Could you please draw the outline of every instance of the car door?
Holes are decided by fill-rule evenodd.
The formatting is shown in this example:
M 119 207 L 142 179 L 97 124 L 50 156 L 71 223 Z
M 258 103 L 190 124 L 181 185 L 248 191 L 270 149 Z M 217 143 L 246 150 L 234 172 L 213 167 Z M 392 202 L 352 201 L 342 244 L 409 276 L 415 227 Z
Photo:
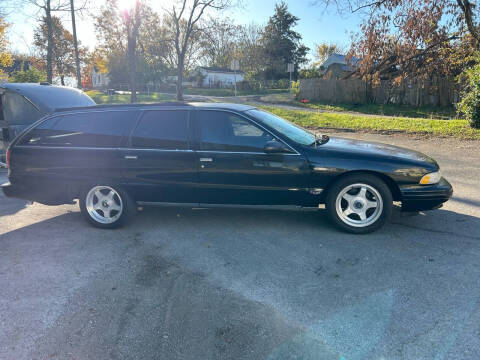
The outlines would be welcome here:
M 198 180 L 197 195 L 199 203 L 210 204 L 276 205 L 301 205 L 305 198 L 305 191 L 308 181 L 308 164 L 305 158 L 292 148 L 275 137 L 268 131 L 241 114 L 222 110 L 197 110 L 195 114 L 196 144 L 196 150 L 198 165 Z M 265 152 L 265 146 L 275 140 L 284 146 L 283 152 L 269 153 Z
M 118 183 L 122 181 L 121 164 L 119 153 L 119 148 L 123 139 L 129 134 L 137 119 L 139 112 L 134 110 L 100 110 L 98 111 L 81 111 L 70 113 L 61 113 L 44 121 L 20 140 L 16 148 L 16 157 L 19 170 L 16 174 L 35 178 L 38 182 L 47 181 L 52 187 L 56 184 L 82 185 L 92 183 L 106 184 L 111 183 Z
M 195 203 L 193 190 L 197 175 L 196 170 L 197 166 L 194 152 L 190 148 L 190 136 L 189 117 L 190 111 L 186 109 L 166 109 L 164 110 L 148 110 L 143 113 L 129 139 L 127 146 L 122 150 L 123 162 L 124 186 L 129 190 L 137 201 L 154 202 Z

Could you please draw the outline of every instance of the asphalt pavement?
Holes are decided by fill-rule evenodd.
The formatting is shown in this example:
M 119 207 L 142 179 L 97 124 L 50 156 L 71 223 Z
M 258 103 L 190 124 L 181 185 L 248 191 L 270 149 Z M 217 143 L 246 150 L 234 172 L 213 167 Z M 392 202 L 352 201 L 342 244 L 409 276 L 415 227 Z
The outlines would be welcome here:
M 364 236 L 349 235 L 338 231 L 329 224 L 323 212 L 305 212 L 144 208 L 128 227 L 112 231 L 95 229 L 85 223 L 76 205 L 50 207 L 0 196 L 0 359 L 238 359 L 413 360 L 478 360 L 480 351 L 480 142 L 464 142 L 453 139 L 426 139 L 403 136 L 346 133 L 341 135 L 390 143 L 419 150 L 437 159 L 445 176 L 454 185 L 454 198 L 441 209 L 412 216 L 395 212 L 391 222 L 378 232 Z M 0 183 L 7 179 L 5 172 L 0 171 Z

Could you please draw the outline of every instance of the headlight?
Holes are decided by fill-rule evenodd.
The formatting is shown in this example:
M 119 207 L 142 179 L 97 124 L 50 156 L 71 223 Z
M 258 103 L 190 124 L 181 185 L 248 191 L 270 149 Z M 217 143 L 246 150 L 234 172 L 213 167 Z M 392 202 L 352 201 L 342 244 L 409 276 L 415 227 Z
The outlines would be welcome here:
M 433 184 L 437 184 L 440 180 L 441 179 L 441 175 L 439 171 L 438 172 L 434 172 L 424 175 L 420 181 L 420 184 L 425 185 Z

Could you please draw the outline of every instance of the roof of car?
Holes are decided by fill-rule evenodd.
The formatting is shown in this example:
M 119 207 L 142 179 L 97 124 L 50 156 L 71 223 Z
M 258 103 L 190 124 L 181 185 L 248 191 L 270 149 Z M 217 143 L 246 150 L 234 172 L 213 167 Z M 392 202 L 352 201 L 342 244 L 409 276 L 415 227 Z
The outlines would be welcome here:
M 56 109 L 56 111 L 62 111 L 91 110 L 93 111 L 101 109 L 139 109 L 137 108 L 146 109 L 159 109 L 167 107 L 183 107 L 193 109 L 193 108 L 212 109 L 220 109 L 231 110 L 241 112 L 256 108 L 248 105 L 229 103 L 221 103 L 185 102 L 164 102 L 162 103 L 145 103 L 123 104 L 106 104 L 83 107 L 73 107 Z
M 48 112 L 60 107 L 86 107 L 95 105 L 94 101 L 82 91 L 71 87 L 59 86 L 51 85 L 47 83 L 5 83 L 0 85 L 0 88 L 13 92 L 25 97 L 41 110 Z

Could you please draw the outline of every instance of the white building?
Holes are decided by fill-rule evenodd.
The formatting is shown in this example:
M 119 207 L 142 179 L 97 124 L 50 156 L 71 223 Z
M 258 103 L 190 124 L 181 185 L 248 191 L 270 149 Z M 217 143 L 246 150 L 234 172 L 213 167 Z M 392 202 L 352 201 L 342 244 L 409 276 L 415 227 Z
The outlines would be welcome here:
M 110 80 L 107 74 L 99 72 L 97 68 L 93 65 L 91 72 L 92 87 L 95 89 L 100 89 L 108 87 Z
M 332 53 L 321 66 L 326 73 L 331 67 L 336 67 L 340 70 L 346 72 L 350 72 L 355 70 L 358 66 L 359 58 L 352 56 L 348 62 L 346 55 Z
M 202 74 L 202 82 L 197 82 L 197 86 L 203 87 L 226 88 L 233 87 L 236 81 L 237 83 L 244 80 L 245 74 L 241 71 L 236 71 L 236 74 L 234 71 L 227 68 L 212 67 L 208 67 L 200 66 L 195 69 L 194 74 Z

